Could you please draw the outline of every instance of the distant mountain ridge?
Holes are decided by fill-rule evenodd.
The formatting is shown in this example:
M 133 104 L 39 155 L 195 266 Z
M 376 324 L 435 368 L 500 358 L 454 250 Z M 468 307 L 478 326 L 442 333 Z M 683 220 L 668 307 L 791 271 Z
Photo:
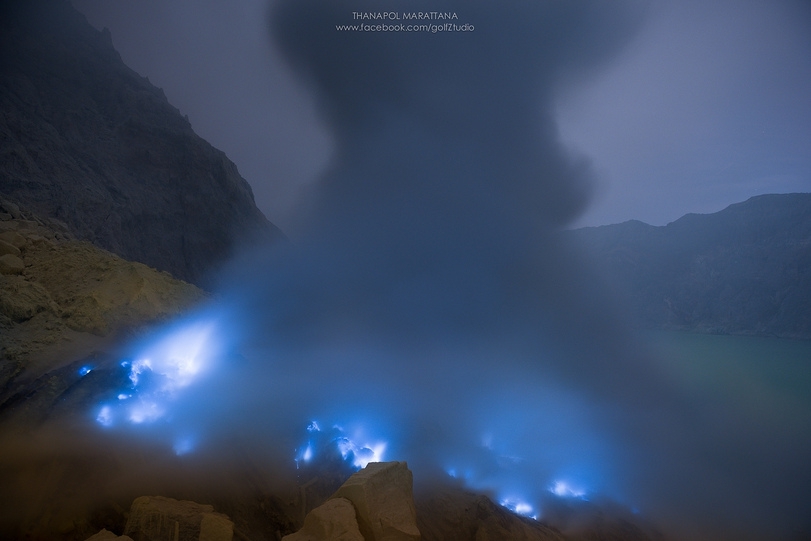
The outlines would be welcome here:
M 0 195 L 42 216 L 61 220 L 78 239 L 88 240 L 127 259 L 142 262 L 188 281 L 203 285 L 208 271 L 229 257 L 240 243 L 256 237 L 269 239 L 284 238 L 280 231 L 264 217 L 255 205 L 251 188 L 227 157 L 194 133 L 189 123 L 155 86 L 126 66 L 113 47 L 109 31 L 98 32 L 65 0 L 10 0 L 0 7 Z
M 616 287 L 638 326 L 711 333 L 756 335 L 811 339 L 811 193 L 794 193 L 756 196 L 712 214 L 689 214 L 665 226 L 658 227 L 634 221 L 607 226 L 584 228 L 566 232 L 585 249 L 608 283 Z

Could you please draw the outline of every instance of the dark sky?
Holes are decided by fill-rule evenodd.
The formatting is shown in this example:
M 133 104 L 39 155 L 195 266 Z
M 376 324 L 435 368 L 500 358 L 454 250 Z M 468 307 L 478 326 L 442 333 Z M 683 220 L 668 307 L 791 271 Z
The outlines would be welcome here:
M 638 219 L 660 226 L 689 212 L 713 212 L 757 194 L 811 190 L 811 37 L 811 8 L 803 1 L 744 1 L 720 0 L 709 3 L 690 0 L 651 2 L 642 28 L 629 33 L 629 43 L 610 62 L 583 71 L 556 89 L 557 118 L 562 141 L 590 159 L 597 176 L 590 206 L 572 225 L 594 225 Z M 312 183 L 326 169 L 333 143 L 315 111 L 312 96 L 288 70 L 269 37 L 267 0 L 249 0 L 226 4 L 212 0 L 73 0 L 94 26 L 110 28 L 114 43 L 127 64 L 165 90 L 170 101 L 188 116 L 199 134 L 227 153 L 253 187 L 258 205 L 270 219 L 284 228 L 291 228 L 292 205 L 301 186 Z M 473 21 L 481 30 L 498 22 L 484 19 Z

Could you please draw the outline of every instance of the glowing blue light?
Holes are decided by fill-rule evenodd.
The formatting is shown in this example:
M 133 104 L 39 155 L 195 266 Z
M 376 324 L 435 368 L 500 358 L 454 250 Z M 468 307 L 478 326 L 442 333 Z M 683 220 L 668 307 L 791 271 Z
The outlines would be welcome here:
M 112 426 L 113 418 L 111 408 L 105 404 L 101 409 L 96 419 L 97 422 L 106 427 Z
M 307 463 L 324 452 L 329 453 L 337 451 L 344 461 L 349 462 L 355 469 L 362 469 L 371 462 L 384 460 L 384 455 L 388 442 L 380 441 L 369 442 L 358 430 L 353 437 L 345 435 L 342 427 L 336 424 L 330 432 L 322 432 L 318 422 L 312 421 L 307 427 L 307 431 L 313 434 L 313 440 L 309 441 L 305 447 L 299 449 L 295 460 L 298 468 L 301 462 Z
M 78 372 L 80 376 L 84 376 L 91 372 L 93 368 L 90 366 L 84 366 L 80 368 Z
M 161 407 L 158 403 L 151 401 L 140 400 L 130 408 L 128 419 L 133 423 L 138 424 L 146 422 L 153 422 L 162 417 L 165 413 L 165 409 Z
M 184 437 L 177 440 L 173 446 L 173 450 L 177 456 L 181 456 L 189 453 L 194 450 L 195 444 L 194 439 L 190 437 Z
M 583 490 L 574 488 L 564 481 L 556 481 L 548 490 L 560 498 L 583 498 L 587 493 Z
M 302 462 L 307 463 L 311 461 L 314 455 L 314 451 L 312 443 L 308 442 L 307 447 L 302 450 L 300 450 L 295 460 L 297 469 L 299 468 Z
M 380 462 L 384 460 L 384 453 L 387 446 L 386 442 L 378 442 L 371 444 L 359 444 L 348 438 L 341 438 L 337 443 L 340 452 L 345 461 L 352 453 L 352 463 L 355 467 L 360 469 L 364 468 L 371 462 Z
M 154 422 L 169 415 L 173 405 L 179 398 L 182 390 L 190 385 L 214 365 L 216 357 L 222 354 L 224 341 L 217 333 L 218 327 L 213 319 L 200 319 L 174 327 L 142 348 L 138 355 L 119 363 L 121 367 L 128 370 L 129 388 L 120 391 L 117 397 L 119 402 L 114 406 L 107 406 L 105 419 L 120 418 L 135 424 L 146 424 Z M 114 413 L 113 408 L 124 408 L 123 413 Z M 82 369 L 85 373 L 91 370 L 89 366 Z
M 519 515 L 531 518 L 537 520 L 537 516 L 534 512 L 534 508 L 530 504 L 523 500 L 518 498 L 506 498 L 499 501 L 500 505 Z
M 138 359 L 132 363 L 130 371 L 129 377 L 134 387 L 138 385 L 139 381 L 139 376 L 147 369 L 151 371 L 152 369 L 151 361 L 148 359 Z

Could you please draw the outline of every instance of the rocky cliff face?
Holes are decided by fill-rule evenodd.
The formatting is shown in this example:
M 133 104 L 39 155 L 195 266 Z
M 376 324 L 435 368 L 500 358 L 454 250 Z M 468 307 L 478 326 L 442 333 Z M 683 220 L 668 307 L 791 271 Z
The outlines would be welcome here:
M 283 238 L 278 229 L 267 221 L 255 205 L 251 189 L 228 158 L 194 133 L 188 121 L 168 102 L 162 91 L 124 65 L 113 46 L 108 32 L 98 32 L 64 0 L 10 0 L 0 10 L 0 195 L 39 214 L 62 221 L 75 236 L 131 260 L 138 261 L 193 283 L 205 285 L 207 272 L 225 259 L 244 240 Z
M 605 275 L 607 282 L 616 286 L 620 296 L 626 300 L 631 313 L 640 326 L 713 333 L 759 335 L 811 339 L 811 194 L 759 195 L 713 214 L 703 215 L 689 214 L 661 228 L 634 221 L 613 225 L 567 232 L 589 252 Z

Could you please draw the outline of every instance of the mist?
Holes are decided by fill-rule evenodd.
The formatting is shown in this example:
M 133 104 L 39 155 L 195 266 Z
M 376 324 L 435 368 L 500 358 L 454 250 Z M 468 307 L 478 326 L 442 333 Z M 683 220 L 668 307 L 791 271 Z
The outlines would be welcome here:
M 276 3 L 271 14 L 271 32 L 294 72 L 308 85 L 336 144 L 331 166 L 299 210 L 301 233 L 293 245 L 246 254 L 224 274 L 223 291 L 241 318 L 256 391 L 281 416 L 273 422 L 333 425 L 387 441 L 386 458 L 408 460 L 419 483 L 420 472 L 444 471 L 500 500 L 525 500 L 541 518 L 543 502 L 557 482 L 573 487 L 572 492 L 607 497 L 660 522 L 665 531 L 692 538 L 785 536 L 801 522 L 808 497 L 807 468 L 797 469 L 808 440 L 795 441 L 795 429 L 740 418 L 741 396 L 723 400 L 687 392 L 623 323 L 622 304 L 575 249 L 558 234 L 587 207 L 595 176 L 588 160 L 562 145 L 553 113 L 556 97 L 603 67 L 627 44 L 644 20 L 647 6 L 637 3 L 534 3 L 438 2 L 429 9 L 459 16 L 451 22 L 475 26 L 470 32 L 390 32 L 338 31 L 335 26 L 356 24 L 353 13 L 410 12 L 416 7 L 406 2 L 328 2 L 314 0 Z
M 221 272 L 213 304 L 165 331 L 170 343 L 190 322 L 205 328 L 193 382 L 155 363 L 138 399 L 149 406 L 134 428 L 130 398 L 111 398 L 106 416 L 96 407 L 91 415 L 111 437 L 167 442 L 181 458 L 205 455 L 207 468 L 232 460 L 224 441 L 249 442 L 256 459 L 280 470 L 304 459 L 312 422 L 370 449 L 383 442 L 380 460 L 407 460 L 418 485 L 445 474 L 500 501 L 524 501 L 541 520 L 554 496 L 609 500 L 650 520 L 676 538 L 706 539 L 787 538 L 795 528 L 806 527 L 811 472 L 805 462 L 811 441 L 796 434 L 808 417 L 775 426 L 775 412 L 751 419 L 746 396 L 690 392 L 625 324 L 622 305 L 581 253 L 558 234 L 587 208 L 595 176 L 588 159 L 561 144 L 554 114 L 557 96 L 607 64 L 630 41 L 645 19 L 646 5 L 634 2 L 447 1 L 280 0 L 272 5 L 268 23 L 278 48 L 311 92 L 335 142 L 331 166 L 299 206 L 295 242 L 246 250 Z M 337 31 L 336 26 L 358 24 L 352 13 L 411 12 L 418 9 L 455 14 L 459 19 L 421 21 L 472 25 L 473 30 L 452 32 Z M 149 341 L 132 345 L 127 360 L 131 380 L 137 360 L 161 358 Z M 177 441 L 188 434 L 190 444 L 177 448 Z M 152 337 L 157 349 L 165 336 Z

